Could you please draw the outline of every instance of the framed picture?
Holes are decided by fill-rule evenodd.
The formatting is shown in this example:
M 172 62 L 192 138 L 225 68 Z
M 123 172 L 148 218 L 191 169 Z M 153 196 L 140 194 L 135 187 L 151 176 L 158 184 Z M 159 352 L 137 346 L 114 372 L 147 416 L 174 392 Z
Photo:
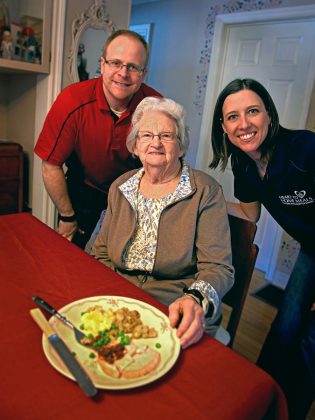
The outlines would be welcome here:
M 145 39 L 148 44 L 150 44 L 151 40 L 151 30 L 152 24 L 139 24 L 135 25 L 130 25 L 129 29 L 139 34 Z

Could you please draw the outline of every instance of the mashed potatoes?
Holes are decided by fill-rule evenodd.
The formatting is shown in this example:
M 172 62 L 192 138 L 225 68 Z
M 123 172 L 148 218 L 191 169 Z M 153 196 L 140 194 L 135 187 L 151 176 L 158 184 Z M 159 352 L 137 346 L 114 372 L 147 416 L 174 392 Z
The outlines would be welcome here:
M 110 309 L 106 311 L 102 308 L 98 307 L 89 308 L 89 310 L 81 315 L 81 319 L 82 323 L 81 328 L 86 336 L 90 335 L 90 333 L 94 337 L 98 335 L 100 331 L 109 330 L 111 327 L 115 318 L 114 312 Z

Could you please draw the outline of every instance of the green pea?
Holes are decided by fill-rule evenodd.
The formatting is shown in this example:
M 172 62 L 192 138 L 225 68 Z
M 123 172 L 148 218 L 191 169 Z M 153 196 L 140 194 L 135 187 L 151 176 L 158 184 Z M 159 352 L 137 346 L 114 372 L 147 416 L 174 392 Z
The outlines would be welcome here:
M 120 341 L 122 345 L 129 345 L 130 343 L 130 338 L 128 336 L 125 336 L 121 337 Z

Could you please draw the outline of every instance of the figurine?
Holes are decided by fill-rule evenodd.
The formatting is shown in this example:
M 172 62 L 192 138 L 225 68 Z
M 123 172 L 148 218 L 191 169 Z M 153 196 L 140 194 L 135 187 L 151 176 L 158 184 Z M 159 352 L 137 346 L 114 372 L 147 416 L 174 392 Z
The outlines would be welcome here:
M 22 34 L 22 31 L 18 31 L 14 45 L 14 58 L 18 60 L 20 60 L 24 59 L 24 38 Z
M 24 38 L 24 39 L 25 57 L 25 61 L 32 62 L 36 61 L 35 60 L 37 43 L 36 39 L 34 35 L 34 32 L 32 28 L 27 27 L 22 29 L 22 34 Z
M 7 30 L 6 29 L 3 33 L 2 37 L 1 48 L 1 52 L 2 58 L 6 59 L 10 59 L 12 58 L 13 50 L 13 46 L 11 32 Z
M 89 74 L 86 69 L 87 61 L 87 59 L 83 57 L 83 55 L 85 51 L 85 47 L 83 43 L 80 43 L 79 45 L 77 57 L 77 61 L 79 80 L 81 81 L 88 80 L 89 78 Z

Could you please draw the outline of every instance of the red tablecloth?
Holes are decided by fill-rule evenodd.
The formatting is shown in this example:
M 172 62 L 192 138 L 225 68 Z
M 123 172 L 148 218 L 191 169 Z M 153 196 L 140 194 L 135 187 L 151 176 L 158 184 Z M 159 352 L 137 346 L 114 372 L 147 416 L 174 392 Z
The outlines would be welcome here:
M 35 305 L 31 299 L 32 295 L 39 295 L 58 309 L 75 300 L 90 296 L 107 295 L 120 295 L 142 300 L 167 313 L 167 308 L 140 289 L 134 286 L 66 240 L 31 215 L 23 214 L 0 216 L 0 268 L 1 290 L 0 304 L 1 312 L 0 323 L 1 339 L 0 352 L 1 364 L 0 397 L 0 418 L 9 420 L 22 419 L 81 419 L 86 418 L 127 419 L 216 419 L 247 420 L 261 419 L 268 411 L 274 419 L 287 419 L 286 403 L 282 393 L 271 377 L 241 356 L 210 337 L 206 336 L 196 345 L 181 352 L 179 359 L 169 373 L 152 384 L 126 391 L 100 391 L 96 400 L 87 398 L 75 383 L 59 373 L 49 364 L 42 350 L 41 332 L 28 313 Z

